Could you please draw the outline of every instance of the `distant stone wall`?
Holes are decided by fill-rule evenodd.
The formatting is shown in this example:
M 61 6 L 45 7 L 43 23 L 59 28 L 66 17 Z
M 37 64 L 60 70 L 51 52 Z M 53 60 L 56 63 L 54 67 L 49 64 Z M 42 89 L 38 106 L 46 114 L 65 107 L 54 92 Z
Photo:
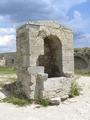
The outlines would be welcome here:
M 89 70 L 90 70 L 90 48 L 76 48 L 74 51 L 74 66 L 76 70 L 86 70 L 84 71 Z
M 4 66 L 3 67 L 5 66 L 8 67 L 15 67 L 16 65 L 16 52 L 11 52 L 7 53 L 0 53 L 0 66 Z
M 0 57 L 0 66 L 5 66 L 5 58 L 4 57 Z
M 75 70 L 89 70 L 90 68 L 90 48 L 75 48 L 74 51 L 74 66 Z M 17 63 L 16 60 L 16 52 L 11 52 L 7 53 L 0 53 L 0 66 L 2 66 L 15 67 Z

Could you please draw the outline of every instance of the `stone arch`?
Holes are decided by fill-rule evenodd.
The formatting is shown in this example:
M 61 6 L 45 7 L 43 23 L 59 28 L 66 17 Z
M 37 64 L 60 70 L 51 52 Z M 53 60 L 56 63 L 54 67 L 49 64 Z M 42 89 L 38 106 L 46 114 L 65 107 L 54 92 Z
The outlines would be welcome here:
M 61 42 L 57 36 L 53 35 L 48 35 L 50 36 L 47 36 L 43 38 L 44 42 L 44 55 L 40 55 L 38 59 L 38 66 L 44 66 L 44 72 L 48 74 L 48 77 L 58 77 L 62 76 L 62 72 L 63 74 L 62 69 L 62 46 Z
M 86 60 L 83 58 L 79 56 L 74 56 L 74 65 L 75 69 L 78 69 L 82 70 L 83 69 L 87 69 L 88 68 L 88 64 Z

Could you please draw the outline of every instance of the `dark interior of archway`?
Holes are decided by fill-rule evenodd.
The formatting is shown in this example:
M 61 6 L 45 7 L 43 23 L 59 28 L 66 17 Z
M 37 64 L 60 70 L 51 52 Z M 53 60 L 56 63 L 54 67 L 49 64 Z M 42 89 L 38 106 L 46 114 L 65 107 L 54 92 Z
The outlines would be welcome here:
M 62 74 L 62 55 L 61 46 L 60 42 L 56 36 L 48 36 L 50 37 L 46 37 L 44 40 L 44 55 L 43 56 L 39 56 L 39 66 L 44 66 L 45 70 L 45 73 L 48 73 L 48 76 L 49 78 L 54 77 L 60 77 Z

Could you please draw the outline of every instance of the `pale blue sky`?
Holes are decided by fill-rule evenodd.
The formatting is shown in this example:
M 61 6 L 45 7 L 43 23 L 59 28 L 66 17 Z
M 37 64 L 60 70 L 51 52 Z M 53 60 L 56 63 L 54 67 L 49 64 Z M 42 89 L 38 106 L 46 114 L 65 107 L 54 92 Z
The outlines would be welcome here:
M 1 0 L 0 3 L 0 52 L 13 51 L 15 51 L 16 50 L 15 33 L 16 26 L 26 21 L 31 20 L 36 20 L 40 19 L 45 20 L 49 19 L 51 20 L 55 20 L 69 27 L 73 30 L 74 34 L 74 47 L 90 47 L 90 8 L 90 0 Z

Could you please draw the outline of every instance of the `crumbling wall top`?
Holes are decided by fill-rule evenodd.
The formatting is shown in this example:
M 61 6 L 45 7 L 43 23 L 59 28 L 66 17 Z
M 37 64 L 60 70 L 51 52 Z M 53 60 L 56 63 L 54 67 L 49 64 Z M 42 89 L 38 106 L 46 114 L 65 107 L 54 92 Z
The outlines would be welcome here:
M 63 25 L 59 24 L 55 21 L 49 20 L 42 20 L 38 21 L 29 21 L 21 26 L 20 24 L 20 27 L 16 28 L 18 29 L 16 30 L 21 29 L 28 26 L 29 28 L 31 24 L 31 26 L 36 26 L 40 27 L 41 26 L 50 27 L 54 29 L 62 29 L 66 31 L 72 32 L 73 31 L 69 28 Z
M 82 57 L 90 56 L 90 48 L 75 48 L 74 51 L 74 56 L 84 56 Z

